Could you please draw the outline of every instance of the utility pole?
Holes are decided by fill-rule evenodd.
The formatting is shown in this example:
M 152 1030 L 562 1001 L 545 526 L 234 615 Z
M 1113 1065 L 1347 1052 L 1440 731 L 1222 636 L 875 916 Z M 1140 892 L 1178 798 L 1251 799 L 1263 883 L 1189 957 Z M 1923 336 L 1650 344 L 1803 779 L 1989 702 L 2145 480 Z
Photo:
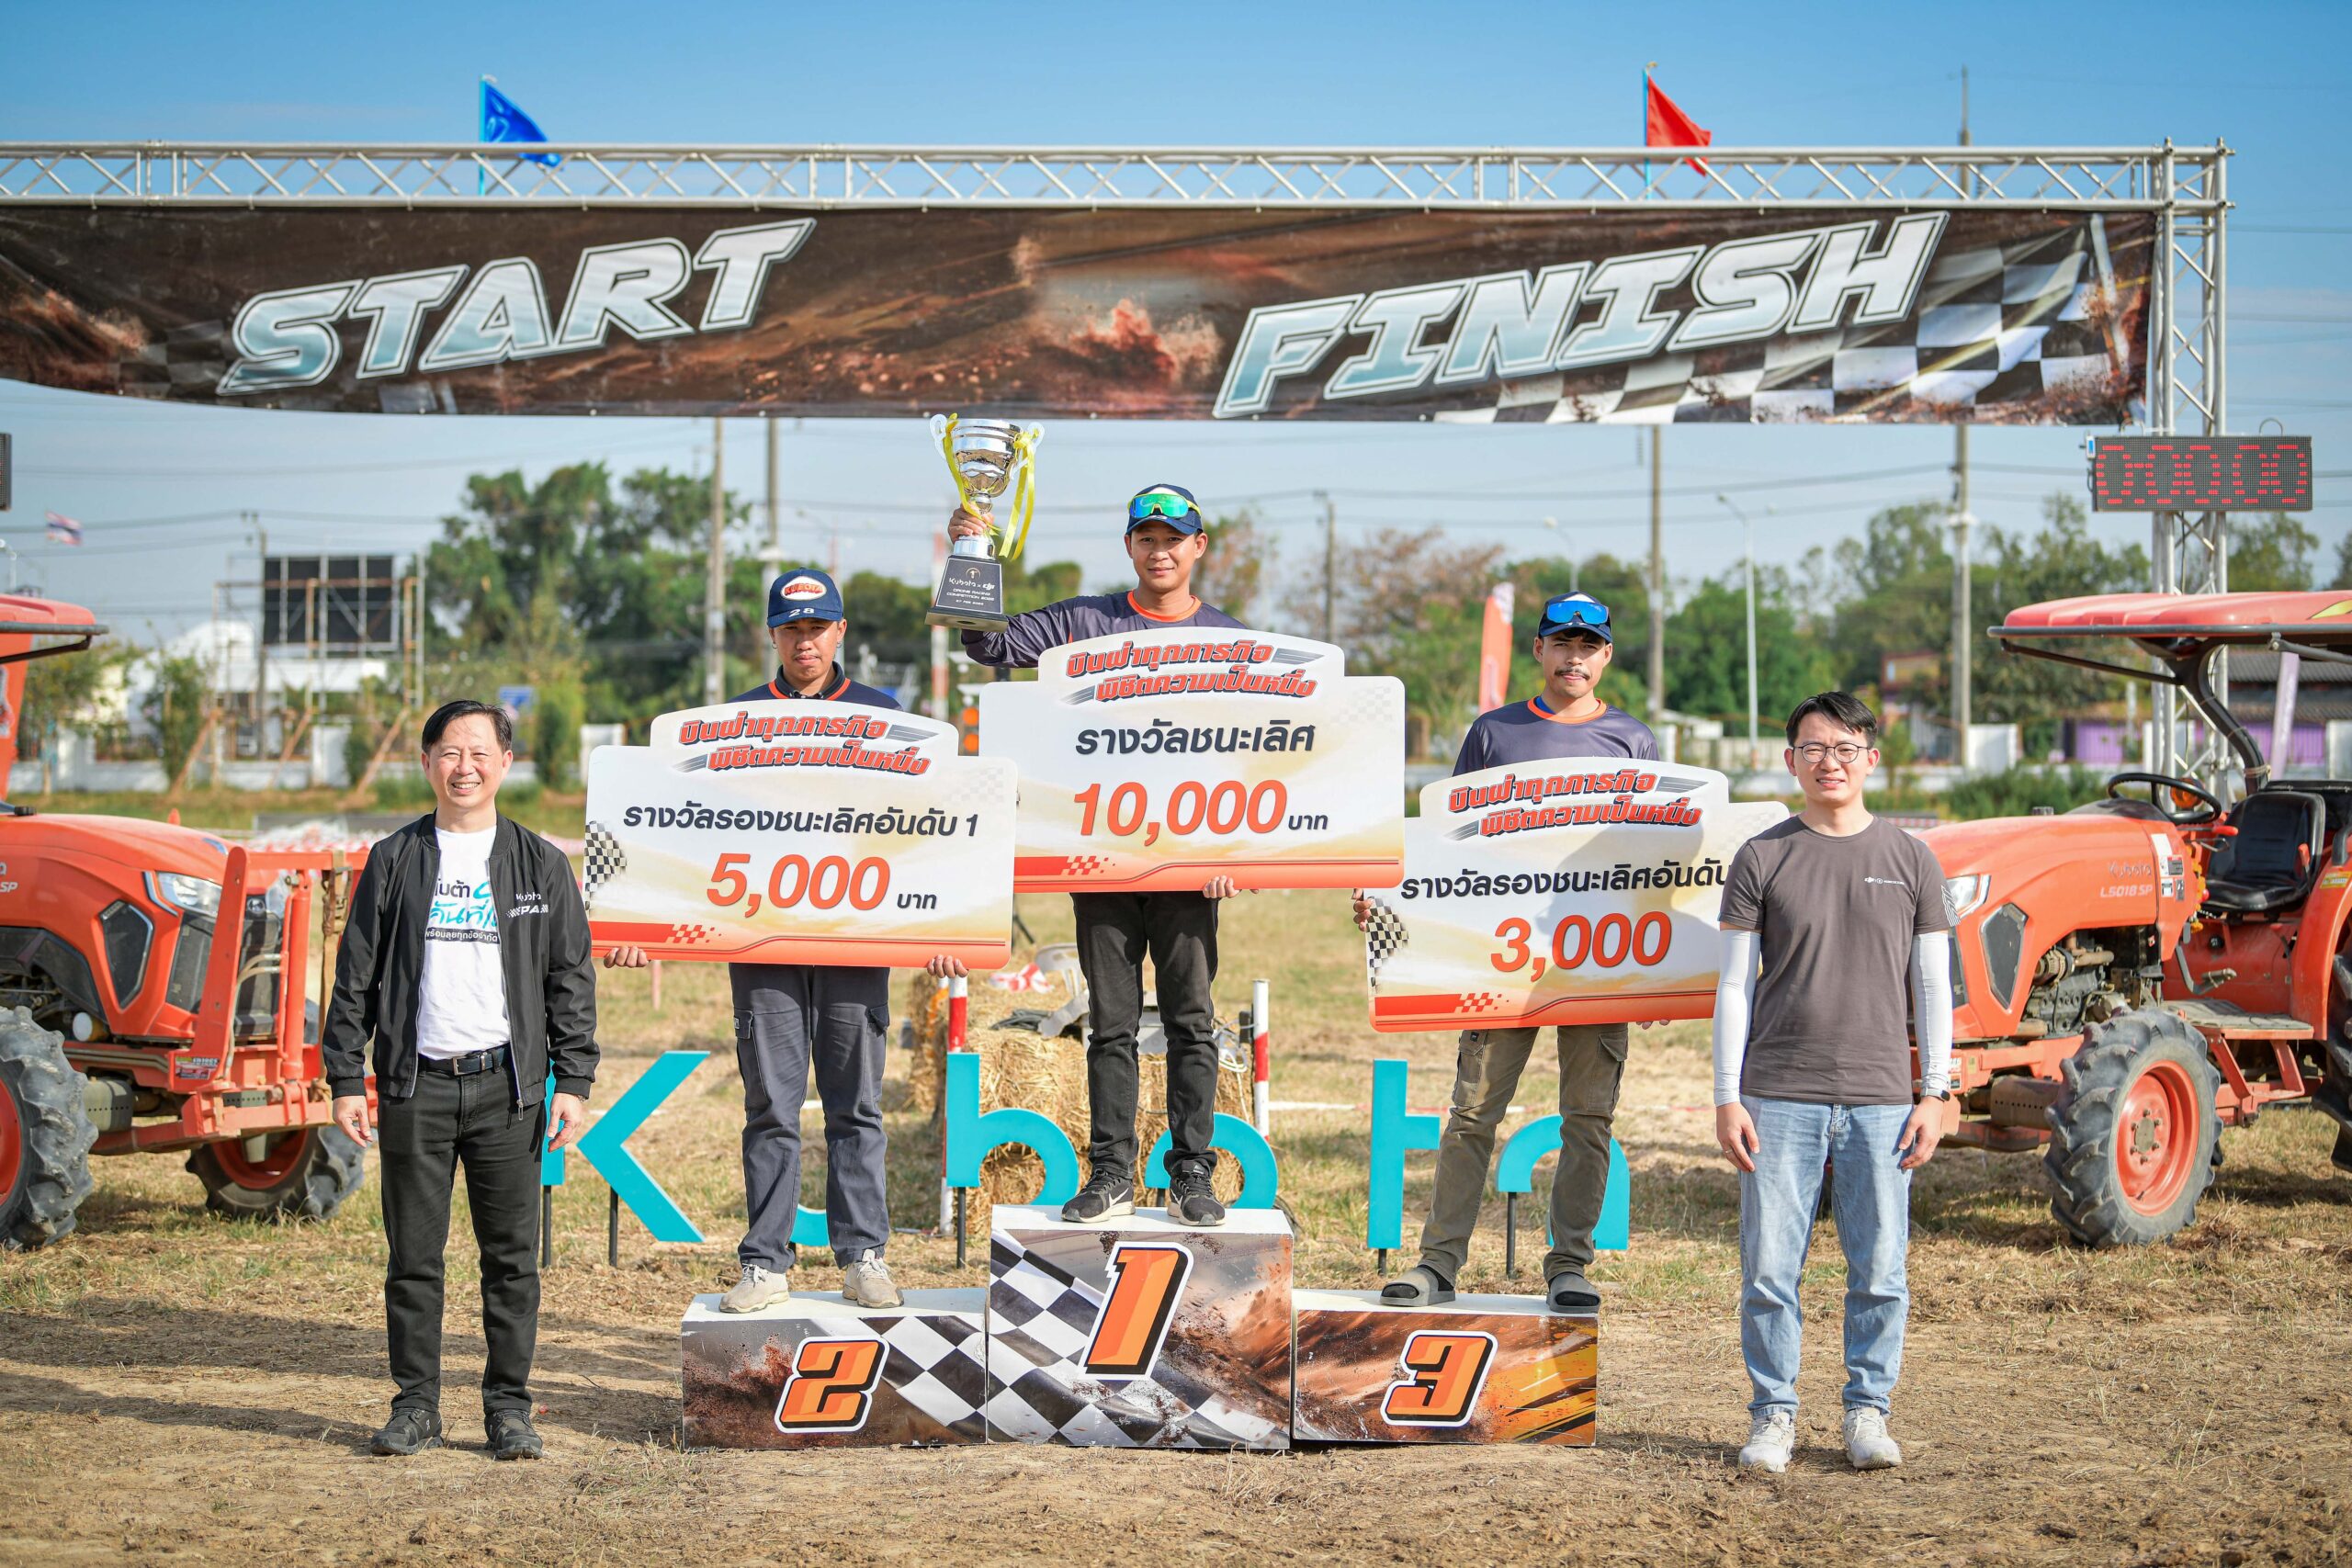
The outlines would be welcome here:
M 248 510 L 243 516 L 254 534 L 259 558 L 256 578 L 258 584 L 254 652 L 256 664 L 254 692 L 253 713 L 257 757 L 267 752 L 268 743 L 264 729 L 266 714 L 268 569 L 269 558 L 266 530 L 259 522 L 257 513 Z
M 1756 769 L 1759 737 L 1758 694 L 1756 620 L 1756 575 L 1752 525 L 1747 514 L 1724 494 L 1719 492 L 1717 500 L 1735 514 L 1743 526 L 1746 586 L 1746 643 L 1748 737 L 1748 770 Z
M 1964 422 L 1955 424 L 1955 481 L 1952 616 L 1951 669 L 1951 711 L 1957 761 L 1964 775 L 1969 765 L 1973 702 L 1973 636 L 1971 533 L 1974 520 L 1970 509 L 1969 425 Z M 1968 71 L 1963 64 L 1961 73 L 1962 111 L 1958 142 L 1964 147 L 1972 143 L 1968 109 Z M 1973 190 L 1972 169 L 1965 175 Z
M 779 435 L 775 419 L 772 416 L 766 420 L 766 503 L 768 532 L 764 556 L 763 589 L 782 572 L 782 556 L 780 521 Z
M 1648 697 L 1646 716 L 1653 731 L 1662 725 L 1665 707 L 1664 626 L 1666 613 L 1662 532 L 1662 426 L 1652 426 L 1648 433 L 1651 457 L 1648 655 L 1647 663 Z
M 723 533 L 726 511 L 723 453 L 723 421 L 714 416 L 710 509 L 705 615 L 705 657 L 704 698 L 706 705 L 716 705 L 723 701 L 725 551 Z
M 1328 643 L 1335 641 L 1336 515 L 1334 505 L 1328 492 L 1317 491 L 1316 494 L 1323 508 L 1325 529 L 1322 616 L 1322 640 Z

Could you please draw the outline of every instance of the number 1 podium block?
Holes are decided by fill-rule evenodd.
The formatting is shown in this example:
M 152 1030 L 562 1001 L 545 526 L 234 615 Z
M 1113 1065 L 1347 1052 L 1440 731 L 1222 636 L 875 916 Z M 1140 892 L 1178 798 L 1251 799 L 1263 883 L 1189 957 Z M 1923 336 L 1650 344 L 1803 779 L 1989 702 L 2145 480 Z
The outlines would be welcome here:
M 693 1447 L 773 1449 L 978 1443 L 986 1440 L 980 1405 L 985 1395 L 983 1292 L 964 1290 L 908 1291 L 900 1309 L 871 1309 L 846 1303 L 837 1292 L 797 1294 L 756 1314 L 722 1313 L 716 1295 L 696 1295 L 681 1325 L 684 1441 Z
M 986 1418 L 989 1439 L 1091 1446 L 1278 1450 L 1289 1447 L 1292 1390 L 1292 1238 L 1286 1219 L 1276 1210 L 1233 1210 L 1225 1226 L 1204 1230 L 1175 1225 L 1158 1209 L 1101 1225 L 1065 1224 L 1053 1208 L 998 1204 L 992 1211 Z
M 1295 1293 L 1296 1395 L 1293 1434 L 1299 1440 L 1394 1443 L 1545 1443 L 1589 1447 L 1594 1442 L 1597 1403 L 1597 1317 L 1555 1314 L 1541 1298 L 1469 1294 L 1440 1306 L 1401 1307 L 1382 1303 L 1375 1292 L 1302 1291 Z

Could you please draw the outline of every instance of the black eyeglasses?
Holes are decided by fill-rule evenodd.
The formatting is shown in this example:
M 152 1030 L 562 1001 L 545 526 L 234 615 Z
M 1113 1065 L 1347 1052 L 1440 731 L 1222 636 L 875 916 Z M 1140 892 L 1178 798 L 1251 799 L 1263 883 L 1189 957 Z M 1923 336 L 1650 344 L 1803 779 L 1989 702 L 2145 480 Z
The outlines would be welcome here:
M 1813 742 L 1793 747 L 1797 755 L 1809 765 L 1819 766 L 1827 759 L 1833 757 L 1842 764 L 1850 764 L 1860 760 L 1870 748 L 1851 742 L 1830 744 Z

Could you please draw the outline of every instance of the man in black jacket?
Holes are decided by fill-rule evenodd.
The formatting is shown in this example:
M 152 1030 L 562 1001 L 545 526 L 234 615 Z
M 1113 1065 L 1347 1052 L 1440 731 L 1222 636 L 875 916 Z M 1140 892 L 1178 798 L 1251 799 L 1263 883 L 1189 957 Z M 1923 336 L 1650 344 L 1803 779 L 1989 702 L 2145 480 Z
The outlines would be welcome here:
M 373 847 L 354 893 L 321 1041 L 336 1123 L 362 1145 L 372 1141 L 365 1084 L 371 1039 L 381 1138 L 381 1193 L 389 1255 L 385 1306 L 390 1364 L 398 1387 L 389 1420 L 371 1443 L 376 1454 L 408 1455 L 438 1444 L 445 1252 L 455 1170 L 462 1163 L 480 1258 L 486 1358 L 482 1383 L 487 1446 L 499 1460 L 539 1457 L 527 1384 L 536 1342 L 540 1152 L 544 1130 L 560 1149 L 581 1136 L 598 1058 L 590 942 L 584 907 L 568 858 L 552 844 L 496 814 L 496 793 L 512 762 L 512 723 L 502 708 L 459 700 L 439 707 L 423 727 L 423 763 L 437 808 Z

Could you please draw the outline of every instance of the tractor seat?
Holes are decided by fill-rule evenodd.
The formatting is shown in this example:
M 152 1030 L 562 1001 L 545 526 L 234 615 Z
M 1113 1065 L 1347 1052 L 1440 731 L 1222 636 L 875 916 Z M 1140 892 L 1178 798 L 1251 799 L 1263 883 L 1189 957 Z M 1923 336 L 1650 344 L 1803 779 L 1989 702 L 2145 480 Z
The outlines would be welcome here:
M 2298 791 L 2273 788 L 2252 795 L 2231 810 L 2224 820 L 2238 829 L 2234 836 L 2222 840 L 2214 851 L 2208 872 L 2207 908 L 2233 913 L 2264 912 L 2297 904 L 2306 894 L 2324 856 L 2324 804 L 2318 795 Z

